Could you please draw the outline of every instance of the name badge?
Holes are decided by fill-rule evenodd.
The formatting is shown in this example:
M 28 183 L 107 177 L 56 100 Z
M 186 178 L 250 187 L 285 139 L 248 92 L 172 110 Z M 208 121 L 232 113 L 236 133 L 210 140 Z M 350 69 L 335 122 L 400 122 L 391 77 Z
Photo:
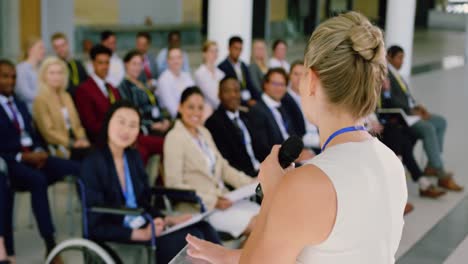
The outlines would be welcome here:
M 158 107 L 153 107 L 152 110 L 152 116 L 154 119 L 158 119 L 161 115 L 160 111 Z
M 21 134 L 21 139 L 20 139 L 22 147 L 30 147 L 34 144 L 33 143 L 32 139 L 27 132 L 23 131 Z
M 143 226 L 146 222 L 146 220 L 141 216 L 125 216 L 124 220 L 124 224 L 128 227 L 132 228 L 133 229 L 137 229 Z
M 252 97 L 250 91 L 245 89 L 245 91 L 244 89 L 241 93 L 241 96 L 242 100 L 247 101 L 251 99 Z

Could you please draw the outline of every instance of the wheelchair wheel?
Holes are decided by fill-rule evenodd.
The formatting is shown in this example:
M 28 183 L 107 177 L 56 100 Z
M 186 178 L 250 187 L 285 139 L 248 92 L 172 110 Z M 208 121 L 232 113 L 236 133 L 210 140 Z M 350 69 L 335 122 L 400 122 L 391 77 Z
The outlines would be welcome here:
M 92 241 L 80 238 L 76 238 L 63 241 L 54 248 L 48 256 L 45 263 L 50 264 L 53 259 L 57 256 L 60 256 L 65 264 L 71 263 L 76 264 L 84 263 L 89 264 L 113 264 L 120 263 L 120 260 L 117 260 L 108 253 L 104 248 Z

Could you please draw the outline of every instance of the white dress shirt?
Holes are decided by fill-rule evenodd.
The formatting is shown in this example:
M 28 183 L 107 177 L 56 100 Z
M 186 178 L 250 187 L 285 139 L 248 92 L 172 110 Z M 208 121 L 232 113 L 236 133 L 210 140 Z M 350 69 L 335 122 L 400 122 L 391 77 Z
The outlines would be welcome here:
M 242 83 L 244 81 L 244 77 L 242 71 L 241 63 L 240 59 L 235 63 L 229 59 L 229 61 L 232 65 L 239 81 Z
M 258 171 L 260 166 L 259 162 L 256 158 L 253 149 L 252 144 L 252 140 L 249 132 L 247 128 L 241 118 L 240 119 L 239 110 L 234 113 L 229 111 L 226 111 L 226 113 L 229 118 L 232 122 L 236 122 L 238 126 L 242 131 L 245 142 L 244 143 L 245 147 L 250 159 L 253 166 L 256 171 Z
M 300 95 L 295 92 L 289 87 L 288 89 L 288 93 L 294 100 L 301 110 L 302 114 L 303 113 L 305 124 L 306 133 L 303 137 L 303 141 L 305 146 L 311 148 L 311 147 L 318 148 L 320 147 L 320 140 L 318 132 L 318 128 L 307 120 L 302 109 L 301 100 Z
M 284 69 L 288 74 L 290 70 L 290 64 L 285 60 L 280 60 L 276 58 L 272 57 L 269 61 L 269 68 L 275 68 L 279 67 Z
M 220 102 L 218 97 L 219 91 L 219 83 L 224 76 L 225 76 L 224 72 L 215 66 L 214 67 L 215 73 L 214 71 L 214 75 L 208 68 L 205 64 L 202 64 L 195 72 L 194 76 L 196 85 L 201 89 L 207 101 L 213 109 L 217 108 Z
M 180 98 L 182 93 L 187 87 L 194 86 L 195 84 L 190 74 L 186 72 L 182 72 L 177 76 L 169 70 L 165 70 L 160 76 L 158 80 L 158 87 L 156 91 L 156 96 L 161 100 L 161 106 L 166 108 L 174 119 L 177 115 L 178 107 L 180 102 Z
M 282 135 L 284 140 L 288 139 L 289 138 L 289 134 L 284 124 L 285 124 L 281 114 L 277 108 L 281 106 L 281 103 L 274 100 L 266 94 L 264 92 L 262 95 L 262 99 L 264 102 L 268 107 L 273 114 L 275 121 L 280 129 L 280 131 Z
M 106 85 L 104 80 L 99 77 L 93 72 L 90 76 L 92 76 L 91 77 L 97 85 L 100 90 L 104 95 L 107 99 L 109 96 Z
M 106 81 L 112 85 L 114 87 L 118 87 L 123 80 L 125 76 L 125 71 L 124 64 L 121 58 L 115 53 L 114 52 L 110 59 L 110 65 L 108 74 L 106 78 Z M 91 61 L 86 64 L 86 68 L 89 75 L 93 75 L 94 73 L 92 62 Z

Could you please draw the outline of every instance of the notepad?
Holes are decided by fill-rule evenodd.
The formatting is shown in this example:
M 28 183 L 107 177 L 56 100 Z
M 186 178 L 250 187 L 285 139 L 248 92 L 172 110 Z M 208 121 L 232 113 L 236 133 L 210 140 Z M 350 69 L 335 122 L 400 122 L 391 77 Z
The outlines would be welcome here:
M 207 217 L 213 213 L 214 212 L 213 210 L 200 214 L 196 214 L 192 216 L 192 218 L 184 222 L 177 225 L 175 225 L 163 231 L 160 235 L 161 236 L 159 237 L 164 236 L 179 230 L 197 223 L 204 220 Z
M 405 121 L 406 125 L 411 126 L 421 120 L 422 119 L 418 116 L 414 115 L 408 115 L 400 108 L 388 108 L 384 109 L 378 109 L 377 112 L 379 114 L 396 114 L 400 115 L 403 119 Z
M 255 195 L 255 191 L 258 184 L 258 182 L 256 182 L 239 188 L 224 195 L 224 197 L 234 203 L 235 203 L 241 200 L 247 199 Z

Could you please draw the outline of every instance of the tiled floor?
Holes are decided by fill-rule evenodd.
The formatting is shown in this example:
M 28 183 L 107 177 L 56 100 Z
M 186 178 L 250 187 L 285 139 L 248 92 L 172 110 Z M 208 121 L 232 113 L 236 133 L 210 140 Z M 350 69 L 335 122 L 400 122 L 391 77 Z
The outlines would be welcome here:
M 410 200 L 415 206 L 415 211 L 406 217 L 406 224 L 400 247 L 397 256 L 401 258 L 398 264 L 429 264 L 433 263 L 460 264 L 468 263 L 468 238 L 459 238 L 461 233 L 467 234 L 468 224 L 468 215 L 462 213 L 467 211 L 468 202 L 462 204 L 460 201 L 467 200 L 468 191 L 460 194 L 451 193 L 436 201 L 418 198 L 417 186 L 409 181 Z M 449 126 L 446 138 L 446 146 L 444 156 L 448 168 L 454 171 L 457 179 L 468 187 L 468 165 L 466 151 L 468 147 L 468 124 L 466 116 L 468 112 L 468 65 L 448 70 L 440 69 L 414 75 L 411 80 L 411 86 L 415 97 L 433 112 L 441 114 L 448 118 Z M 463 56 L 464 38 L 464 33 L 460 32 L 432 31 L 417 31 L 415 35 L 414 65 L 429 64 L 442 61 L 445 56 Z M 36 264 L 43 262 L 44 248 L 36 229 L 30 229 L 26 227 L 28 223 L 30 208 L 28 195 L 17 197 L 16 209 L 17 208 L 16 230 L 15 234 L 18 263 Z M 57 209 L 54 215 L 60 241 L 69 237 L 67 218 L 65 213 L 66 195 L 68 190 L 66 185 L 58 185 L 56 189 L 56 195 L 54 199 L 57 203 Z M 305 46 L 305 40 L 291 45 L 289 55 L 291 60 L 301 57 Z M 200 62 L 200 53 L 196 47 L 191 47 L 189 54 L 193 70 Z M 80 235 L 80 226 L 79 213 L 73 212 L 75 236 Z M 424 161 L 420 145 L 415 150 L 419 160 Z M 431 254 L 435 254 L 432 260 L 423 259 Z M 451 221 L 450 215 L 456 217 L 455 221 Z

